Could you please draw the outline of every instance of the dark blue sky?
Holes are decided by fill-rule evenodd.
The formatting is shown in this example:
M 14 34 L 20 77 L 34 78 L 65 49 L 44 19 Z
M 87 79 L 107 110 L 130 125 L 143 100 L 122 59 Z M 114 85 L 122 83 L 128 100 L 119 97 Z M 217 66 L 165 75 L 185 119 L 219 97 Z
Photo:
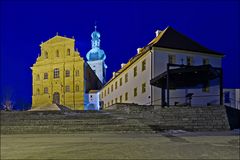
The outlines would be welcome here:
M 84 58 L 87 52 L 91 47 L 91 39 L 90 35 L 94 28 L 94 22 L 97 20 L 98 30 L 101 34 L 101 48 L 104 49 L 107 56 L 106 63 L 108 66 L 107 75 L 108 79 L 111 77 L 112 73 L 120 68 L 120 64 L 128 61 L 132 56 L 136 54 L 136 49 L 145 45 L 154 38 L 156 29 L 163 29 L 169 25 L 203 45 L 209 48 L 226 54 L 223 60 L 224 78 L 224 87 L 240 87 L 240 73 L 239 30 L 240 26 L 239 19 L 239 15 L 240 2 L 236 0 L 216 1 L 209 1 L 205 0 L 201 1 L 169 1 L 129 1 L 125 0 L 119 1 L 77 1 L 69 0 L 53 1 L 23 0 L 14 1 L 0 0 L 0 47 L 1 51 L 0 68 L 1 73 L 0 90 L 1 99 L 7 95 L 11 95 L 16 103 L 25 102 L 31 102 L 31 67 L 40 52 L 40 43 L 56 35 L 56 33 L 70 37 L 74 36 L 76 40 L 76 46 Z

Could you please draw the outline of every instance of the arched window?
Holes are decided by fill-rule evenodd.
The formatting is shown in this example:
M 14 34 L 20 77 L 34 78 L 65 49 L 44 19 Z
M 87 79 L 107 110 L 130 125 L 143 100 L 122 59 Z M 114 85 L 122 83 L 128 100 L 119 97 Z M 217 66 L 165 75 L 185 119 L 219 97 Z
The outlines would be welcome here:
M 56 68 L 54 70 L 54 78 L 59 78 L 59 70 L 60 69 Z
M 44 79 L 48 79 L 48 73 L 44 73 Z
M 79 75 L 79 70 L 76 70 L 76 77 L 80 76 Z
M 76 85 L 76 92 L 79 92 L 79 85 Z
M 48 53 L 49 52 L 45 51 L 44 56 L 45 60 L 46 59 L 48 58 Z
M 67 54 L 69 57 L 70 53 L 70 49 L 67 49 Z
M 44 90 L 44 94 L 48 94 L 48 87 L 45 87 Z
M 70 71 L 68 70 L 66 70 L 66 77 L 70 77 Z
M 40 80 L 40 76 L 41 75 L 37 74 L 36 80 Z
M 59 50 L 56 50 L 56 57 L 59 57 Z
M 37 95 L 40 95 L 40 89 L 38 87 L 37 91 Z

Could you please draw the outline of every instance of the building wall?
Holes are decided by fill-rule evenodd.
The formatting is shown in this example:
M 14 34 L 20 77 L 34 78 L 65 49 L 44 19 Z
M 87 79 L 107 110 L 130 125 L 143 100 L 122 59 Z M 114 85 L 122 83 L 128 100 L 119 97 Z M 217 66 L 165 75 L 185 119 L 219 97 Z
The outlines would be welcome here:
M 161 105 L 161 88 L 156 87 L 150 85 L 150 80 L 155 77 L 167 70 L 167 64 L 169 60 L 169 55 L 176 55 L 176 64 L 186 64 L 186 60 L 188 56 L 193 58 L 192 65 L 203 65 L 203 59 L 208 59 L 208 63 L 215 67 L 221 67 L 221 57 L 208 54 L 199 53 L 195 52 L 184 51 L 169 49 L 153 48 L 151 52 L 150 50 L 135 62 L 125 65 L 128 65 L 125 70 L 120 70 L 120 74 L 118 73 L 106 84 L 100 92 L 101 99 L 104 103 L 105 108 L 113 104 L 118 103 L 134 103 L 142 105 L 151 105 Z M 203 86 L 199 86 L 193 89 L 180 89 L 170 90 L 170 105 L 174 105 L 176 101 L 180 104 L 186 103 L 186 99 L 185 96 L 189 93 L 194 93 L 192 101 L 192 105 L 199 106 L 210 104 L 219 104 L 220 100 L 219 95 L 219 82 L 220 81 L 216 80 L 211 81 L 207 92 L 203 91 Z M 142 61 L 146 59 L 146 70 L 142 72 L 141 69 Z M 145 93 L 141 93 L 142 85 L 144 83 L 146 83 L 146 89 Z M 128 75 L 128 81 L 126 84 L 124 80 L 126 72 Z M 138 76 L 134 77 L 134 69 L 137 65 L 137 75 Z M 137 88 L 138 95 L 134 97 L 134 88 Z M 119 87 L 120 79 L 122 78 L 123 85 Z M 125 100 L 125 93 L 128 93 L 128 98 L 129 99 Z M 117 90 L 114 86 L 117 81 Z M 111 87 L 113 84 L 113 91 L 111 91 Z M 122 101 L 120 101 L 120 97 L 122 97 Z
M 221 69 L 221 57 L 213 55 L 201 53 L 186 51 L 184 51 L 169 49 L 153 48 L 154 56 L 153 73 L 154 77 L 155 77 L 164 72 L 167 70 L 167 64 L 169 61 L 169 55 L 174 55 L 176 56 L 176 60 L 175 64 L 187 64 L 187 57 L 192 57 L 192 65 L 203 65 L 203 59 L 208 59 L 208 63 L 212 65 L 214 67 L 220 67 Z M 192 105 L 197 105 L 218 104 L 220 103 L 219 92 L 219 79 L 210 81 L 209 91 L 208 92 L 204 92 L 203 90 L 203 86 L 198 86 L 197 88 L 189 89 L 182 89 L 170 90 L 170 105 L 174 105 L 176 101 L 180 104 L 186 103 L 186 99 L 185 96 L 189 93 L 193 93 Z M 161 88 L 155 87 L 154 86 L 153 99 L 154 103 L 152 104 L 158 105 L 162 104 L 161 103 Z
M 105 67 L 105 63 L 104 60 L 97 60 L 93 61 L 90 61 L 86 62 L 90 65 L 91 68 L 95 73 L 99 79 L 102 83 L 105 83 L 105 71 L 106 73 L 105 69 L 106 71 Z
M 78 52 L 74 48 L 74 40 L 64 37 L 56 36 L 51 39 L 40 45 L 41 47 L 41 55 L 37 59 L 36 63 L 31 67 L 32 71 L 32 108 L 39 106 L 53 104 L 53 96 L 55 92 L 59 93 L 60 97 L 60 104 L 70 107 L 72 109 L 83 109 L 84 93 L 84 60 L 80 56 Z M 59 68 L 59 78 L 54 78 L 54 69 Z M 66 75 L 66 70 L 69 70 L 70 75 L 68 78 Z M 44 74 L 48 73 L 47 79 L 44 79 Z M 48 88 L 48 92 L 44 92 L 44 88 Z M 67 86 L 70 86 L 68 91 Z
M 151 99 L 151 88 L 150 84 L 151 74 L 151 53 L 149 52 L 140 59 L 135 62 L 120 74 L 115 76 L 115 78 L 110 80 L 104 87 L 100 92 L 100 96 L 102 101 L 104 102 L 104 106 L 105 108 L 113 104 L 118 103 L 130 103 L 145 104 L 150 103 Z M 146 70 L 142 71 L 142 63 L 145 59 L 146 64 L 145 69 Z M 146 86 L 145 87 L 145 92 L 142 92 L 142 86 L 145 82 Z M 138 75 L 134 76 L 134 68 L 137 67 L 137 74 Z M 125 75 L 128 74 L 128 80 L 129 81 L 125 82 Z M 134 96 L 134 89 L 137 88 L 137 94 L 138 95 Z M 120 79 L 122 79 L 122 85 L 120 85 Z M 127 92 L 127 99 L 125 99 L 125 96 Z M 113 85 L 113 91 L 110 90 Z M 115 86 L 117 82 L 117 89 Z
M 240 89 L 238 88 L 234 88 L 230 89 L 224 89 L 224 103 L 226 106 L 234 108 L 240 110 Z

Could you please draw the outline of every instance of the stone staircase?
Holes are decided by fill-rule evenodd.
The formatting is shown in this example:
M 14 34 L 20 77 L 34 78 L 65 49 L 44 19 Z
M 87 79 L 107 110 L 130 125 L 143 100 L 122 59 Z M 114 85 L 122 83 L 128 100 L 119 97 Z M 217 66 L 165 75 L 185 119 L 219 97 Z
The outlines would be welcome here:
M 58 134 L 62 133 L 66 134 L 81 133 L 99 133 L 97 132 L 118 133 L 135 132 L 142 133 L 153 133 L 152 129 L 147 125 L 143 123 L 141 118 L 137 117 L 130 117 L 126 114 L 122 112 L 114 111 L 52 111 L 36 111 L 32 112 L 26 111 L 20 112 L 1 112 L 1 134 Z

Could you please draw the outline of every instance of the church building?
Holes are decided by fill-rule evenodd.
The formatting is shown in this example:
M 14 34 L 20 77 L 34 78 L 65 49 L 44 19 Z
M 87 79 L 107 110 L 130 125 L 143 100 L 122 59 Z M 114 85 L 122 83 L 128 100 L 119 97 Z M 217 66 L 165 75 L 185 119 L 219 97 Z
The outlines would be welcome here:
M 36 63 L 31 67 L 32 71 L 32 107 L 33 109 L 40 106 L 46 106 L 54 104 L 62 105 L 74 110 L 83 110 L 85 104 L 86 106 L 88 102 L 84 98 L 86 93 L 87 93 L 91 90 L 97 90 L 101 89 L 102 85 L 98 78 L 87 63 L 85 63 L 79 52 L 75 48 L 75 39 L 71 38 L 64 37 L 58 35 L 41 44 L 41 53 L 38 57 Z

